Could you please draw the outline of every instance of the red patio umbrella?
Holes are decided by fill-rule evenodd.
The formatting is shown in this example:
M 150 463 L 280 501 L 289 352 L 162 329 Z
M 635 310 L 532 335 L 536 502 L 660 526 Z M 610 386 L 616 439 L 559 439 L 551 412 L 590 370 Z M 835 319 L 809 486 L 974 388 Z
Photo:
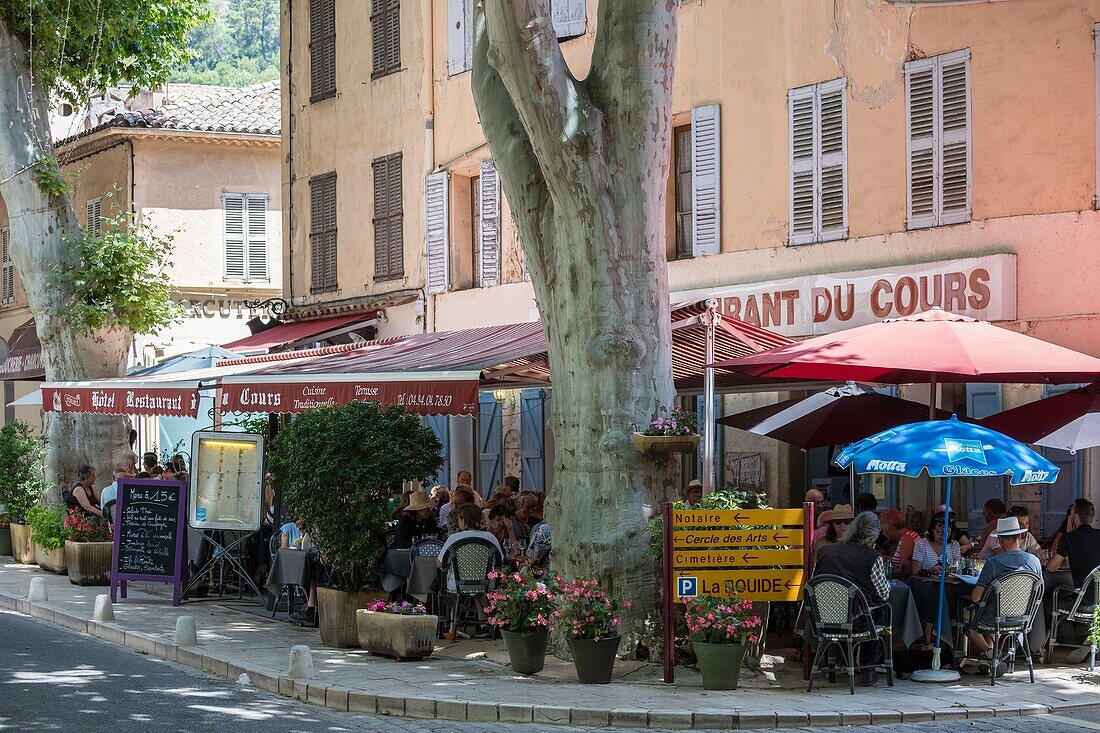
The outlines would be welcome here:
M 1064 450 L 1075 451 L 1100 446 L 1100 382 L 1082 388 L 1026 404 L 1019 407 L 992 415 L 979 421 L 984 426 L 1003 433 L 1023 442 Z

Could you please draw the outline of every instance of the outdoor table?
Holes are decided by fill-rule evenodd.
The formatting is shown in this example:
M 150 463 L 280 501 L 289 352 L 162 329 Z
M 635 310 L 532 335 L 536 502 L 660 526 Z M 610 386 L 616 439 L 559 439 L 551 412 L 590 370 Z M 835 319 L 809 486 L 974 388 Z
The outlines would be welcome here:
M 962 599 L 966 599 L 964 604 L 968 604 L 975 585 L 955 578 L 949 578 L 945 584 L 945 597 L 942 618 L 942 645 L 954 648 L 953 630 L 951 624 Z M 933 624 L 933 642 L 934 644 L 935 614 L 938 598 L 938 577 L 928 577 L 912 576 L 909 581 L 922 621 Z M 1047 625 L 1042 605 L 1036 614 L 1028 640 L 1033 654 L 1040 653 L 1045 642 Z
M 298 585 L 305 589 L 309 588 L 313 579 L 316 562 L 318 557 L 316 552 L 289 548 L 279 548 L 274 558 L 264 587 L 276 598 L 284 585 Z
M 381 585 L 388 593 L 403 587 L 407 594 L 424 602 L 431 593 L 436 592 L 438 583 L 438 570 L 435 557 L 420 557 L 412 558 L 411 549 L 396 549 L 388 551 L 383 562 Z

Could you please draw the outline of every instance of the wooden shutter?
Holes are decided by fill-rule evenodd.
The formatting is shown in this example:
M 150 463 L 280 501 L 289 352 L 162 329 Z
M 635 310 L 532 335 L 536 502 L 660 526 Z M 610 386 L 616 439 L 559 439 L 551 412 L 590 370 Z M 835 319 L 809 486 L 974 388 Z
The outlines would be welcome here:
M 266 225 L 267 207 L 267 197 L 262 195 L 250 195 L 246 197 L 247 215 L 247 266 L 246 271 L 248 280 L 264 280 L 268 278 L 267 241 L 267 229 Z
M 479 215 L 480 223 L 478 235 L 480 240 L 479 281 L 482 287 L 496 286 L 501 283 L 500 262 L 500 190 L 498 173 L 493 162 L 481 162 L 480 167 L 479 190 Z
M 389 230 L 386 216 L 388 212 L 387 177 L 388 168 L 386 158 L 380 158 L 372 162 L 374 194 L 373 198 L 374 212 L 374 233 L 375 279 L 387 279 L 389 275 Z
M 487 497 L 494 487 L 503 481 L 503 439 L 501 405 L 491 393 L 479 393 L 479 416 L 477 421 L 479 438 L 479 458 L 480 464 L 479 487 L 483 496 Z
M 935 65 L 933 59 L 922 59 L 906 64 L 906 91 L 908 207 L 908 228 L 935 226 L 935 98 Z
M 473 0 L 448 0 L 448 73 L 453 75 L 472 69 L 473 41 Z
M 827 241 L 847 237 L 846 109 L 846 79 L 839 79 L 818 85 L 816 98 L 817 114 L 816 138 L 818 178 L 817 228 L 819 241 Z
M 310 67 L 311 101 L 317 101 L 333 96 L 336 88 L 336 62 L 335 51 L 336 41 L 335 0 L 310 0 Z
M 541 389 L 527 389 L 520 392 L 520 400 L 521 474 L 522 488 L 544 492 L 546 487 L 545 430 L 545 406 L 546 392 Z
M 422 419 L 424 424 L 431 428 L 441 446 L 441 456 L 443 460 L 443 464 L 437 473 L 428 479 L 430 484 L 440 484 L 445 485 L 449 484 L 450 466 L 450 442 L 449 419 L 448 415 L 424 415 Z
M 102 230 L 102 201 L 100 197 L 89 199 L 86 203 L 86 217 L 85 230 L 88 234 L 95 235 L 101 234 Z
M 400 10 L 398 0 L 388 0 L 387 19 L 387 72 L 399 71 L 401 65 L 400 58 Z
M 425 204 L 426 238 L 425 246 L 427 290 L 429 294 L 445 293 L 449 288 L 449 178 L 446 170 L 426 176 L 425 182 Z
M 721 202 L 720 177 L 721 173 L 720 158 L 720 105 L 711 105 L 692 109 L 692 201 L 693 223 L 693 256 L 717 254 L 721 251 L 721 227 L 720 206 Z
M 399 0 L 372 0 L 372 77 L 376 78 L 400 70 L 400 9 Z
M 336 173 L 329 173 L 310 179 L 311 207 L 310 231 L 311 251 L 311 292 L 325 292 L 337 289 L 337 264 Z
M 0 240 L 2 240 L 2 288 L 0 288 L 0 297 L 4 302 L 8 302 L 14 299 L 14 265 L 11 253 L 11 243 L 10 228 L 6 227 L 0 230 Z
M 970 219 L 971 197 L 971 181 L 969 66 L 969 51 L 963 51 L 906 63 L 906 99 L 908 172 L 908 226 L 915 228 L 963 222 Z
M 551 14 L 552 20 L 556 34 L 559 39 L 575 37 L 582 35 L 586 32 L 586 0 L 550 0 Z
M 813 86 L 788 91 L 788 102 L 790 137 L 790 225 L 789 244 L 796 245 L 815 242 L 815 143 L 814 127 L 816 90 Z
M 939 102 L 940 146 L 940 203 L 939 224 L 952 224 L 968 221 L 970 217 L 971 168 L 969 70 L 969 52 L 950 54 L 938 59 Z
M 403 267 L 404 259 L 403 230 L 402 163 L 401 154 L 395 154 L 388 157 L 387 184 L 387 205 L 389 224 L 388 252 L 389 260 L 389 277 L 394 278 L 401 277 L 404 273 Z
M 244 216 L 245 202 L 245 195 L 227 193 L 222 195 L 223 213 L 223 224 L 225 259 L 225 266 L 224 270 L 226 279 L 244 279 L 246 272 L 245 260 L 246 256 L 246 242 Z

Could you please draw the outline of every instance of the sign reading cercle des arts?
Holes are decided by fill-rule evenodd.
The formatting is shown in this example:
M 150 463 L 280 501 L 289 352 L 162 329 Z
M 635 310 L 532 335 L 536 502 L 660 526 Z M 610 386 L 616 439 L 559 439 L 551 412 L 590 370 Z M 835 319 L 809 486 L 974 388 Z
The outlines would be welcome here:
M 676 293 L 672 300 L 685 302 L 715 298 L 719 300 L 721 313 L 790 337 L 820 335 L 897 317 L 903 317 L 938 307 L 951 312 L 990 321 L 1014 320 L 1016 316 L 1016 254 L 998 254 L 986 256 L 839 273 L 806 275 L 787 279 Z
M 374 402 L 384 406 L 399 405 L 414 413 L 459 415 L 468 414 L 477 409 L 477 396 L 478 382 L 474 380 L 427 380 L 423 381 L 335 382 L 226 383 L 222 387 L 222 411 L 234 412 L 298 413 L 309 409 L 346 404 L 352 401 Z

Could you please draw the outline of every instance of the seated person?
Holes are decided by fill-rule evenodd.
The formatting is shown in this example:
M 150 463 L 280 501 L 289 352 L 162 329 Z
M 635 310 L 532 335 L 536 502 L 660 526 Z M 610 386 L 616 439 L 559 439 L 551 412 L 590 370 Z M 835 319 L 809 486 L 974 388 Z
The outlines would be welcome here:
M 514 528 L 516 537 L 520 539 L 528 539 L 534 527 L 543 521 L 543 495 L 532 492 L 526 492 L 521 494 L 516 503 Z
M 863 592 L 872 607 L 889 599 L 890 585 L 885 574 L 885 560 L 873 547 L 881 531 L 879 521 L 874 513 L 868 511 L 860 514 L 850 523 L 838 541 L 820 548 L 813 574 L 831 574 L 850 580 Z
M 122 478 L 134 478 L 133 466 L 122 463 L 115 466 L 113 470 L 113 475 L 114 481 L 102 490 L 100 500 L 103 511 L 103 515 L 109 524 L 113 522 L 115 513 L 114 509 L 117 498 L 118 480 Z
M 541 521 L 532 529 L 526 552 L 526 562 L 533 567 L 547 567 L 552 547 L 552 535 L 550 525 L 545 521 Z
M 487 527 L 488 531 L 496 537 L 500 545 L 504 550 L 505 560 L 512 560 L 519 553 L 519 544 L 514 530 L 515 516 L 515 502 L 510 498 L 503 498 L 494 503 L 489 510 Z
M 685 507 L 690 508 L 694 507 L 698 504 L 702 497 L 703 489 L 701 481 L 694 479 L 688 483 L 683 492 L 683 498 Z
M 457 509 L 466 504 L 475 504 L 475 492 L 467 485 L 460 483 L 450 495 L 450 501 L 440 506 L 438 523 L 440 528 L 444 528 L 451 532 L 457 531 L 455 521 L 449 516 Z
M 1020 538 L 1020 549 L 1038 557 L 1040 552 L 1040 544 L 1029 531 L 1030 516 L 1026 507 L 1020 506 L 1014 506 L 1009 511 L 1008 516 L 1017 518 L 1019 525 L 1024 531 Z M 979 554 L 979 559 L 984 561 L 1003 552 L 1002 546 L 998 539 L 997 533 L 993 532 L 988 537 Z
M 894 546 L 890 554 L 893 574 L 899 577 L 907 577 L 910 568 L 912 557 L 919 535 L 913 530 L 908 528 L 904 513 L 896 509 L 890 509 L 883 512 L 880 518 L 880 522 L 882 529 L 882 537 L 886 538 L 888 542 Z
M 1052 553 L 1046 569 L 1051 572 L 1058 572 L 1064 560 L 1068 560 L 1075 589 L 1082 588 L 1091 571 L 1100 565 L 1100 531 L 1092 526 L 1095 516 L 1095 507 L 1091 501 L 1079 500 L 1073 505 L 1073 512 L 1067 522 L 1066 534 L 1059 541 L 1056 552 Z M 1062 628 L 1066 628 L 1069 636 L 1066 641 L 1070 643 L 1084 644 L 1088 633 L 1088 624 L 1062 623 L 1059 630 L 1061 635 Z M 1085 592 L 1080 609 L 1088 612 L 1094 609 L 1097 602 L 1095 585 L 1091 585 Z M 1067 657 L 1069 663 L 1077 665 L 1089 655 L 1088 647 L 1079 647 L 1071 650 Z M 1063 592 L 1059 601 L 1063 609 L 1071 608 L 1075 599 L 1069 594 Z
M 304 531 L 305 525 L 305 518 L 300 516 L 293 522 L 289 522 L 283 525 L 280 529 L 281 536 L 280 543 L 280 547 L 284 548 L 288 548 L 302 549 L 306 536 Z
M 403 509 L 397 522 L 395 536 L 391 549 L 411 549 L 414 539 L 424 536 L 434 536 L 438 534 L 439 529 L 432 515 L 432 504 L 427 494 L 420 490 L 415 490 L 409 496 L 407 505 Z
M 94 486 L 96 479 L 96 472 L 93 466 L 85 464 L 78 469 L 76 482 L 65 498 L 67 508 L 79 508 L 85 516 L 95 516 L 102 517 L 103 513 L 101 507 L 100 498 L 96 493 Z
M 945 533 L 949 537 L 955 532 L 955 512 L 951 512 L 947 530 L 945 530 L 945 512 L 937 512 L 934 516 L 925 535 L 916 541 L 911 562 L 911 575 L 937 576 L 942 572 L 941 568 Z M 959 542 L 952 539 L 948 542 L 947 553 L 948 566 L 957 565 L 961 562 L 962 551 Z
M 815 536 L 814 552 L 816 558 L 824 547 L 837 542 L 853 521 L 854 517 L 851 505 L 843 504 L 837 506 L 827 515 L 825 531 L 822 537 Z
M 855 505 L 855 512 L 857 515 L 864 512 L 868 512 L 877 513 L 878 505 L 878 501 L 874 494 L 870 492 L 862 492 L 856 496 Z

